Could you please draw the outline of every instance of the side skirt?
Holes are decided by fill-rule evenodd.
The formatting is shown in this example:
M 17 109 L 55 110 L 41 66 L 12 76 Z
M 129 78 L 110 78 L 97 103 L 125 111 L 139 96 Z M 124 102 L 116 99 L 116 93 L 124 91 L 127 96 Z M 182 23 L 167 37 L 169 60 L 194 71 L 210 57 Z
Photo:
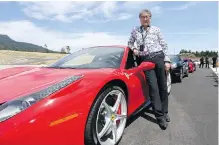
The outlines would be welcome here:
M 150 99 L 148 100 L 144 103 L 135 111 L 128 117 L 128 120 L 132 120 L 133 117 L 137 117 L 135 116 L 138 115 L 141 111 L 145 109 L 149 109 L 151 107 L 151 103 Z

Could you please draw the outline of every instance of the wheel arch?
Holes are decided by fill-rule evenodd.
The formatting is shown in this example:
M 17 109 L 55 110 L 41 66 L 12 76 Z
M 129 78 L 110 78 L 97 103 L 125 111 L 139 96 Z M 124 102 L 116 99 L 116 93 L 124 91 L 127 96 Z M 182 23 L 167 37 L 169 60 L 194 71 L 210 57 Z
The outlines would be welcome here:
M 123 80 L 119 79 L 116 79 L 112 80 L 105 84 L 103 88 L 104 88 L 109 85 L 114 85 L 120 87 L 121 87 L 124 92 L 126 96 L 127 102 L 128 100 L 128 94 L 129 96 L 128 92 L 128 88 L 126 84 Z
M 120 79 L 115 78 L 115 79 L 110 80 L 106 83 L 99 89 L 97 94 L 96 95 L 91 106 L 89 110 L 89 114 L 92 107 L 93 107 L 94 103 L 97 99 L 100 94 L 103 93 L 106 88 L 113 85 L 115 86 L 122 87 L 120 88 L 124 91 L 127 102 L 128 104 L 129 98 L 128 100 L 129 96 L 128 98 L 129 94 L 128 91 L 128 87 L 126 83 L 124 83 L 126 82 Z

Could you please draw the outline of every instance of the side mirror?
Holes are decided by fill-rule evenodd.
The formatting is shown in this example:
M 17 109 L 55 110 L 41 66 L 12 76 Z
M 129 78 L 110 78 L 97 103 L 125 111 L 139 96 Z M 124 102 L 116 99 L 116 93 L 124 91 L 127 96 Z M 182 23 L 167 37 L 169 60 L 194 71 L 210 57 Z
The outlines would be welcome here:
M 150 62 L 142 62 L 138 67 L 140 71 L 144 71 L 154 69 L 155 65 L 154 63 Z

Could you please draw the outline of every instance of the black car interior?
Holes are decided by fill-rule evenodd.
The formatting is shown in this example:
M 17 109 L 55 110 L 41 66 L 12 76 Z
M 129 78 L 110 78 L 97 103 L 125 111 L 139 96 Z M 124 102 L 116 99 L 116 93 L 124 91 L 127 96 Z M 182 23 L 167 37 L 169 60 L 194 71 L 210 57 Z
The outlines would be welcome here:
M 101 63 L 105 62 L 107 67 L 107 65 L 109 65 L 113 67 L 118 68 L 120 67 L 121 61 L 123 57 L 122 53 L 110 53 L 112 54 L 105 56 L 107 55 L 101 55 L 95 56 L 95 57 L 91 64 L 93 63 L 96 64 L 97 62 L 101 62 Z
M 140 58 L 134 55 L 132 50 L 130 48 L 129 51 L 127 59 L 126 64 L 126 65 L 125 69 L 130 69 L 138 66 L 139 64 L 140 66 Z

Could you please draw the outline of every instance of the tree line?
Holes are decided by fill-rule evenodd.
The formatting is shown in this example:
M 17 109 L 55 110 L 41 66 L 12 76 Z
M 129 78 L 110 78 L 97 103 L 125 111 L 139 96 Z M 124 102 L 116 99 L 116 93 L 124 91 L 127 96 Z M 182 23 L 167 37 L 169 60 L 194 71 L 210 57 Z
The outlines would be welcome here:
M 188 53 L 193 54 L 197 57 L 201 57 L 204 56 L 202 57 L 208 56 L 209 57 L 213 57 L 218 55 L 218 51 L 208 51 L 210 50 L 202 51 L 194 51 L 183 49 L 180 51 L 180 54 L 183 54 Z

